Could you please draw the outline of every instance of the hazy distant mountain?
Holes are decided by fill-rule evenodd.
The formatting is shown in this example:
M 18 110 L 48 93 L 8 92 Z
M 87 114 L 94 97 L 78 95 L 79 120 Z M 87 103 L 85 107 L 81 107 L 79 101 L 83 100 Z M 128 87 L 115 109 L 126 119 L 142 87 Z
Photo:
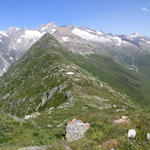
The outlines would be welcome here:
M 35 29 L 30 30 L 25 27 L 21 29 L 19 28 L 11 27 L 4 31 L 0 31 L 0 74 L 2 75 L 8 68 L 12 62 L 14 62 L 24 54 L 30 47 L 30 46 L 47 32 L 51 34 L 65 46 L 71 50 L 76 53 L 85 54 L 90 54 L 95 53 L 110 57 L 120 63 L 125 65 L 131 69 L 139 70 L 136 68 L 139 56 L 144 55 L 150 53 L 150 38 L 145 37 L 139 34 L 140 33 L 136 33 L 129 35 L 120 35 L 106 34 L 103 32 L 84 27 L 78 27 L 74 25 L 70 25 L 64 26 L 59 27 L 56 23 L 53 22 L 48 24 L 44 24 L 39 27 Z

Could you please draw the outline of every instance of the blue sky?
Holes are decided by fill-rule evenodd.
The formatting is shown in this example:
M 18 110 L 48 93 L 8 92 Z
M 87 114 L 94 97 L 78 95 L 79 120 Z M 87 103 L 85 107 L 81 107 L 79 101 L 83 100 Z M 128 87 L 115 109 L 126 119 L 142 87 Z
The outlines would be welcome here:
M 6 29 L 10 26 L 24 27 L 25 26 L 28 28 L 33 28 L 37 27 L 42 24 L 48 23 L 52 21 L 56 22 L 59 25 L 74 24 L 80 26 L 87 26 L 96 29 L 101 30 L 107 33 L 111 32 L 116 34 L 127 33 L 127 34 L 135 32 L 139 32 L 145 35 L 150 36 L 150 0 L 0 0 L 0 30 Z

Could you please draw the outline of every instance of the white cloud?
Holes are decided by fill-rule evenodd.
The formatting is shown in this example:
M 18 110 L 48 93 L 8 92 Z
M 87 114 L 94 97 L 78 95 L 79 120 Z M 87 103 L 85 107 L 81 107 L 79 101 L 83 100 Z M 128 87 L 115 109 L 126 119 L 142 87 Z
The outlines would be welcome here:
M 145 7 L 141 7 L 141 11 L 142 10 L 146 12 L 149 12 L 149 9 Z

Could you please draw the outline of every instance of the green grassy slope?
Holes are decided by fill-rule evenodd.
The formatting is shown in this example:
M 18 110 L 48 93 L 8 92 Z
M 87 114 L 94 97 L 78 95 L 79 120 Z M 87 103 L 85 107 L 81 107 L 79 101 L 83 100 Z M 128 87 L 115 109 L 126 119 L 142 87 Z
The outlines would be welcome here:
M 150 76 L 150 55 L 148 54 L 146 55 L 142 55 L 138 57 L 136 57 L 136 62 L 135 62 L 139 69 L 139 71 L 149 78 Z
M 145 105 L 150 104 L 149 98 L 150 96 L 149 89 L 150 91 L 150 79 L 140 73 L 134 72 L 136 71 L 129 70 L 121 65 L 120 65 L 112 60 L 112 59 L 105 57 L 96 54 L 83 56 L 83 55 L 76 54 L 70 53 L 66 53 L 67 57 L 73 62 L 77 65 L 90 72 L 101 80 L 108 83 L 110 85 L 121 92 L 125 93 L 131 97 L 137 102 Z

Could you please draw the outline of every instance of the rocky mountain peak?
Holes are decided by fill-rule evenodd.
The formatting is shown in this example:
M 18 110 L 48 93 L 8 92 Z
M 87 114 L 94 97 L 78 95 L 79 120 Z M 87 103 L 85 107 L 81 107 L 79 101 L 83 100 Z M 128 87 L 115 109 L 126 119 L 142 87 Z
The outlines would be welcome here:
M 134 33 L 133 33 L 129 36 L 133 38 L 143 37 L 142 34 L 138 33 L 140 32 L 136 32 Z
M 57 27 L 59 26 L 55 23 L 57 22 L 51 22 L 49 23 L 48 24 L 48 25 Z
M 51 23 L 41 25 L 41 26 L 36 29 L 37 30 L 41 32 L 47 32 L 51 33 L 51 34 L 55 32 L 59 27 L 55 22 L 49 22 Z

